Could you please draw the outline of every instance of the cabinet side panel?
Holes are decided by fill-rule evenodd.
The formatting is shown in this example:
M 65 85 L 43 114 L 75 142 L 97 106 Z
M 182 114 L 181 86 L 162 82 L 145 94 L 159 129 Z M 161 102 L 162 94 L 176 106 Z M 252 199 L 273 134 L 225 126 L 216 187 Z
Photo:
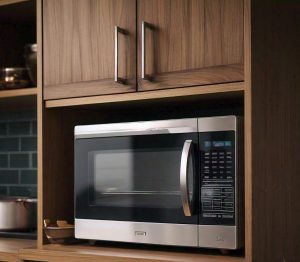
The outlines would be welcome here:
M 299 23 L 300 5 L 294 1 L 268 1 L 254 0 L 251 5 L 252 19 L 252 39 L 251 43 L 252 47 L 252 132 L 252 200 L 253 204 L 252 215 L 252 229 L 253 261 L 299 261 L 300 251 L 300 207 L 299 203 L 300 195 L 300 172 L 299 159 L 300 137 L 300 125 L 299 52 Z

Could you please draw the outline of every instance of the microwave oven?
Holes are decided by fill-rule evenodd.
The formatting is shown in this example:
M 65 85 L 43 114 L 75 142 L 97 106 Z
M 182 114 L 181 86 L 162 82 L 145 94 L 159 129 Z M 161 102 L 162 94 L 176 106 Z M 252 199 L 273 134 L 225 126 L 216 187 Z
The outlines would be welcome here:
M 229 249 L 237 249 L 243 247 L 243 159 L 241 122 L 237 116 L 222 116 L 218 117 L 194 118 L 138 122 L 76 126 L 74 131 L 75 165 L 75 237 L 81 239 L 114 241 L 138 243 L 195 247 Z

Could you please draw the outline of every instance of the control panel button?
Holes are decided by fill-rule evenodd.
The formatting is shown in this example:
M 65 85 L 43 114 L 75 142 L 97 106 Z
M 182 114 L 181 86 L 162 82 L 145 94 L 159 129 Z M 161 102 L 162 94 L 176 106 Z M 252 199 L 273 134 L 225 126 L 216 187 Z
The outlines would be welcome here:
M 226 212 L 234 212 L 234 209 L 232 208 L 228 208 L 222 207 L 222 210 Z
M 228 202 L 224 203 L 222 203 L 222 207 L 227 208 L 233 208 L 233 203 L 228 203 L 230 202 L 226 203 Z

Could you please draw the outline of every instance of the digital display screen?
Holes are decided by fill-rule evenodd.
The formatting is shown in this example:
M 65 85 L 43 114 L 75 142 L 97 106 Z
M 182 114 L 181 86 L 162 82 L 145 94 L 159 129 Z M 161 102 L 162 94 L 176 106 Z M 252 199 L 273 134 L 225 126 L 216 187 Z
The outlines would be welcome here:
M 232 146 L 232 142 L 230 141 L 204 141 L 204 145 L 206 148 L 215 147 L 230 147 Z
M 204 144 L 205 147 L 210 148 L 211 146 L 211 141 L 205 141 Z

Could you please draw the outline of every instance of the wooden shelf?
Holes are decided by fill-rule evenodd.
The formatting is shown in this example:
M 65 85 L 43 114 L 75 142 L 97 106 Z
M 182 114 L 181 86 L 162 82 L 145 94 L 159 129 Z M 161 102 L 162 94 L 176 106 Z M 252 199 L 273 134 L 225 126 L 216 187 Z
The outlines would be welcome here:
M 0 110 L 2 111 L 11 110 L 15 110 L 30 109 L 32 108 L 36 109 L 37 103 L 37 88 L 25 88 L 23 89 L 5 90 L 1 90 L 0 93 Z
M 5 238 L 0 238 L 0 261 L 18 261 L 19 251 L 20 249 L 29 248 L 35 248 L 36 246 L 36 240 L 19 239 Z
M 153 91 L 136 92 L 130 93 L 98 96 L 75 98 L 52 100 L 46 100 L 46 108 L 77 106 L 102 104 L 117 103 L 140 102 L 142 103 L 146 101 L 155 100 L 173 100 L 194 97 L 208 97 L 221 98 L 230 96 L 234 95 L 243 96 L 244 86 L 244 82 L 238 82 L 234 83 L 230 83 L 212 85 L 189 87 L 172 89 L 168 89 Z
M 77 245 L 68 246 L 49 244 L 51 245 L 45 245 L 39 249 L 24 249 L 20 250 L 20 258 L 23 260 L 46 261 L 71 261 L 75 262 L 92 261 L 115 261 L 113 262 L 121 261 L 126 262 L 133 261 L 137 262 L 143 261 L 156 262 L 160 261 L 179 262 L 179 261 L 192 262 L 196 261 L 199 262 L 241 262 L 245 261 L 245 257 L 238 257 L 195 253 L 196 251 L 191 252 L 167 251 L 152 250 L 132 248 L 101 247 Z
M 11 4 L 15 4 L 28 1 L 29 0 L 1 0 L 0 2 L 0 6 L 10 5 Z
M 37 94 L 37 89 L 36 87 L 34 88 L 25 88 L 21 89 L 5 90 L 0 90 L 0 102 L 1 100 L 2 99 L 18 97 L 31 96 L 36 96 Z

